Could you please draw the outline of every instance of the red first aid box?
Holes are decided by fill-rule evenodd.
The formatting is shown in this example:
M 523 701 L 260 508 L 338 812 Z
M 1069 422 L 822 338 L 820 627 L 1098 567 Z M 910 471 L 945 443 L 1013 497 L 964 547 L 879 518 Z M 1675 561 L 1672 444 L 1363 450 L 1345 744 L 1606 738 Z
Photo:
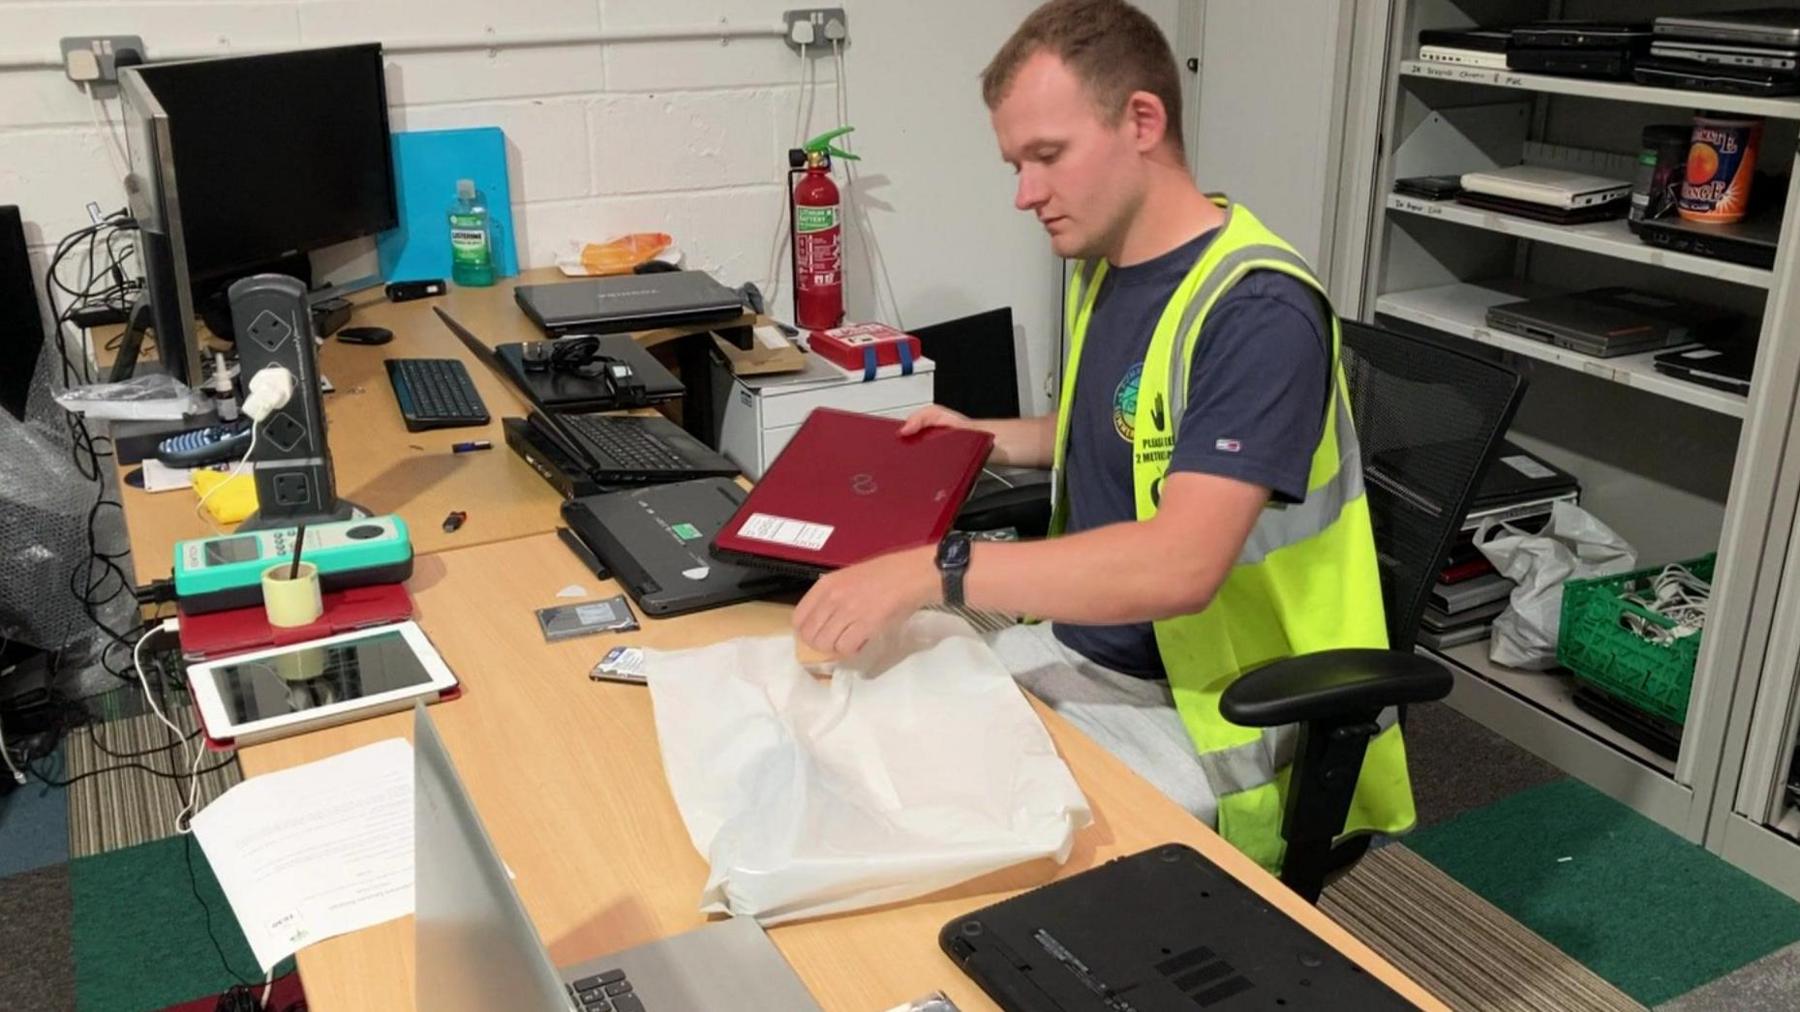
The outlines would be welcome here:
M 812 332 L 809 342 L 810 349 L 847 370 L 865 372 L 872 378 L 874 371 L 882 366 L 901 365 L 909 373 L 911 364 L 921 356 L 921 344 L 916 337 L 880 323 L 865 323 Z

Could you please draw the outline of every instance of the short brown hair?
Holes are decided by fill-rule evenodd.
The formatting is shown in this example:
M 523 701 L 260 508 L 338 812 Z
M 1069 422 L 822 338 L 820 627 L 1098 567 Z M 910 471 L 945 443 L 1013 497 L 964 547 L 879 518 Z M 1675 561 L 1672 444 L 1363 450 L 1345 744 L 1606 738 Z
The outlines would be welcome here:
M 1023 62 L 1042 50 L 1056 56 L 1080 79 L 1107 123 L 1117 123 L 1131 94 L 1140 90 L 1157 96 L 1165 108 L 1168 121 L 1166 135 L 1178 153 L 1183 152 L 1180 81 L 1170 44 L 1154 21 L 1139 9 L 1123 0 L 1052 0 L 1035 9 L 1004 44 L 982 74 L 983 99 L 991 110 L 1003 100 Z

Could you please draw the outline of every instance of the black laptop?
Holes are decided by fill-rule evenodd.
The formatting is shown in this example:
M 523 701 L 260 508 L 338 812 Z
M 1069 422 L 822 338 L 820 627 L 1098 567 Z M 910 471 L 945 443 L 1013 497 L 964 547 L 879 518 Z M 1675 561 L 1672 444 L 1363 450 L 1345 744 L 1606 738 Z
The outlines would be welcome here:
M 518 390 L 537 408 L 529 420 L 531 427 L 569 459 L 582 462 L 590 478 L 599 485 L 625 485 L 676 481 L 707 476 L 734 477 L 740 472 L 734 463 L 661 415 L 618 415 L 594 413 L 558 413 L 547 408 L 531 385 L 520 383 L 491 349 L 438 306 L 433 311 L 477 359 Z
M 951 921 L 939 934 L 940 947 L 1006 1012 L 1237 1012 L 1256 1010 L 1356 1012 L 1413 1009 L 1413 1005 L 1190 847 L 1170 844 L 1093 868 Z
M 702 271 L 668 271 L 655 273 L 584 279 L 550 284 L 520 285 L 514 289 L 516 303 L 548 335 L 622 333 L 693 324 L 712 323 L 736 319 L 746 313 L 742 296 Z
M 1782 218 L 1778 213 L 1753 214 L 1740 222 L 1715 224 L 1689 221 L 1674 216 L 1641 221 L 1638 238 L 1643 242 L 1663 248 L 1764 269 L 1773 268 Z
M 805 581 L 720 560 L 709 555 L 710 544 L 743 503 L 746 493 L 736 482 L 718 477 L 604 493 L 565 501 L 561 510 L 565 522 L 608 568 L 646 616 L 675 615 L 759 598 L 805 586 Z
M 1754 342 L 1740 341 L 1718 345 L 1701 345 L 1673 350 L 1656 356 L 1652 363 L 1658 372 L 1703 386 L 1741 395 L 1749 393 L 1756 348 Z

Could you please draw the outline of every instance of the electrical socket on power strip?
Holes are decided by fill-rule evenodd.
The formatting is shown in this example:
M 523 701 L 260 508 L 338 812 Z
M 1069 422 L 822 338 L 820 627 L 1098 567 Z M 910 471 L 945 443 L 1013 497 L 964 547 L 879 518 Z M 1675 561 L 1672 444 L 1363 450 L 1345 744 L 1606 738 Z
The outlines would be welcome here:
M 809 51 L 816 55 L 830 55 L 834 41 L 842 46 L 848 43 L 848 20 L 844 8 L 789 9 L 783 13 L 783 20 L 787 28 L 786 40 L 789 46 L 797 52 Z
M 141 64 L 146 61 L 146 50 L 141 37 L 133 35 L 63 37 L 60 42 L 66 74 L 70 80 L 80 84 L 117 82 L 119 67 Z

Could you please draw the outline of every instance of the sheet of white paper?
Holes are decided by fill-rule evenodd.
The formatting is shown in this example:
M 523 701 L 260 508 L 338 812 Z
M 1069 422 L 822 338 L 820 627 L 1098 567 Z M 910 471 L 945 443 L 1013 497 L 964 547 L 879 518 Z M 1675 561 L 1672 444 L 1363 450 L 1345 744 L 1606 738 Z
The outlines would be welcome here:
M 145 491 L 150 493 L 192 488 L 192 469 L 176 468 L 163 464 L 154 458 L 145 458 L 142 462 Z
M 413 913 L 414 909 L 414 851 L 413 748 L 407 740 L 394 738 L 291 769 L 257 777 L 232 788 L 193 818 L 193 829 L 255 955 L 265 972 L 307 944 Z

